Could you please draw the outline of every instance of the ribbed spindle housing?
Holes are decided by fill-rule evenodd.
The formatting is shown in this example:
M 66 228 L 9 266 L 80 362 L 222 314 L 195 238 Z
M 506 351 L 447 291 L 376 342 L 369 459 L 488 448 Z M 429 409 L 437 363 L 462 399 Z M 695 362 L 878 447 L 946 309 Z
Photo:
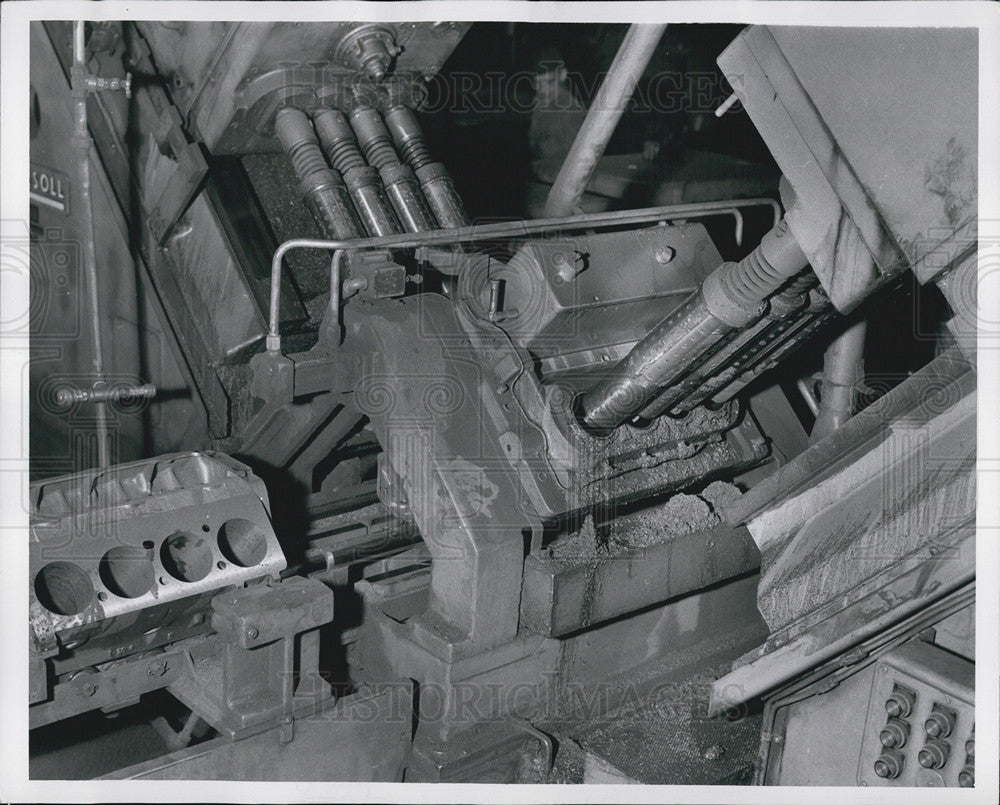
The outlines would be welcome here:
M 307 115 L 299 109 L 288 107 L 278 111 L 275 121 L 275 131 L 292 162 L 293 168 L 298 178 L 304 181 L 312 174 L 329 169 L 328 168 L 312 125 Z
M 785 221 L 781 221 L 776 227 L 767 233 L 758 247 L 737 264 L 732 264 L 721 279 L 732 297 L 741 304 L 751 305 L 769 296 L 786 282 L 792 274 L 800 270 L 806 259 L 793 235 L 789 232 Z
M 400 160 L 393 146 L 392 136 L 376 110 L 369 107 L 358 107 L 351 113 L 350 122 L 362 151 L 369 164 L 380 170 L 385 167 L 400 164 Z
M 385 116 L 385 122 L 402 157 L 415 171 L 429 164 L 433 161 L 425 142 L 423 132 L 413 112 L 405 106 L 396 106 L 388 111 Z
M 366 166 L 349 121 L 343 113 L 333 109 L 322 111 L 314 117 L 314 124 L 325 154 L 331 165 L 343 174 L 353 168 Z

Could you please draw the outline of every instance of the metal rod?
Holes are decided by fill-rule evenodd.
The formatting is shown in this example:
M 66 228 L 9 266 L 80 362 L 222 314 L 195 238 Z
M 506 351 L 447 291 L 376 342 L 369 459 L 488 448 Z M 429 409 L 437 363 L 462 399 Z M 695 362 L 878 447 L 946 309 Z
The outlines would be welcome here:
M 102 403 L 106 401 L 115 401 L 124 399 L 153 398 L 157 392 L 156 386 L 152 384 L 136 385 L 106 386 L 89 390 L 70 387 L 59 388 L 56 394 L 56 402 L 60 405 L 66 407 L 75 404 L 87 402 Z
M 806 405 L 814 417 L 818 414 L 818 404 L 814 394 L 807 384 L 801 378 L 796 381 L 796 386 Z
M 566 216 L 575 211 L 601 157 L 620 119 L 666 28 L 665 24 L 650 25 L 632 24 L 629 29 L 567 156 L 549 192 L 544 211 L 546 217 Z
M 90 320 L 92 339 L 92 366 L 96 377 L 95 384 L 104 383 L 104 366 L 99 297 L 98 293 L 94 226 L 91 194 L 90 155 L 93 145 L 88 126 L 87 109 L 88 90 L 86 83 L 85 24 L 81 19 L 74 23 L 74 38 L 73 91 L 75 106 L 75 132 L 74 141 L 78 159 L 80 179 L 81 210 L 83 221 L 83 241 L 84 265 L 90 311 Z M 98 467 L 106 467 L 109 462 L 107 412 L 103 402 L 98 401 L 95 407 L 97 438 Z
M 336 334 L 337 342 L 340 343 L 340 330 L 339 326 L 340 312 L 341 285 L 343 250 L 336 250 L 331 261 L 331 268 L 329 312 L 333 326 L 336 328 Z
M 824 356 L 824 369 L 820 387 L 820 398 L 815 422 L 810 435 L 810 443 L 814 444 L 840 427 L 853 415 L 858 383 L 862 370 L 866 331 L 866 320 L 860 320 L 842 333 L 829 345 Z
M 734 201 L 707 202 L 570 216 L 559 218 L 504 222 L 496 224 L 347 240 L 293 239 L 283 242 L 276 250 L 272 258 L 269 315 L 269 329 L 266 342 L 268 351 L 280 351 L 280 337 L 279 333 L 282 260 L 289 251 L 300 248 L 351 251 L 375 248 L 403 248 L 507 239 L 511 240 L 552 231 L 594 228 L 639 224 L 681 218 L 689 218 L 725 214 L 730 215 L 742 208 L 757 206 L 770 206 L 774 212 L 775 226 L 781 219 L 781 207 L 775 200 L 767 198 L 753 198 Z
M 715 112 L 715 116 L 721 118 L 738 100 L 738 96 L 733 92 Z

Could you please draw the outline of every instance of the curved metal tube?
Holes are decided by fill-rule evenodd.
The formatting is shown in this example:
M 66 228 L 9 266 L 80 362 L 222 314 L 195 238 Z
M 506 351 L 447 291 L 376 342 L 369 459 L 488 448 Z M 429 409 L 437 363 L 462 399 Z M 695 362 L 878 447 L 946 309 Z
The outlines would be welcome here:
M 293 239 L 283 242 L 276 250 L 272 258 L 268 332 L 265 343 L 269 352 L 280 352 L 280 337 L 279 333 L 282 260 L 289 251 L 299 248 L 350 251 L 373 248 L 397 248 L 479 242 L 502 239 L 517 239 L 551 231 L 610 227 L 721 214 L 733 214 L 742 208 L 756 206 L 769 206 L 773 209 L 776 224 L 782 217 L 779 203 L 767 197 L 720 202 L 708 202 L 571 216 L 559 218 L 504 222 L 490 225 L 344 240 L 306 239 Z
M 815 421 L 810 434 L 810 443 L 814 444 L 840 427 L 853 416 L 859 378 L 862 371 L 866 332 L 866 321 L 861 319 L 838 336 L 827 349 L 824 356 L 824 368 L 820 387 L 821 395 Z

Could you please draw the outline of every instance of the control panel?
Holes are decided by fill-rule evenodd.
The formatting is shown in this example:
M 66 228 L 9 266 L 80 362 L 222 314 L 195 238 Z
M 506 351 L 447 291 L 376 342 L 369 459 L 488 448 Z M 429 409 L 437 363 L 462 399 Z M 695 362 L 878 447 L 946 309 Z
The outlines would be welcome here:
M 974 765 L 974 663 L 927 642 L 914 640 L 885 655 L 876 664 L 858 768 L 858 784 L 879 786 L 970 787 L 975 786 Z

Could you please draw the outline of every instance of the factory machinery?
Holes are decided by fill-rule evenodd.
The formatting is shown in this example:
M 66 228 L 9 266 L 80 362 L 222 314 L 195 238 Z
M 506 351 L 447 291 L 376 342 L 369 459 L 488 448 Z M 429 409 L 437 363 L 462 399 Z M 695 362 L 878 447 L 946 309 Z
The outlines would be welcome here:
M 582 214 L 578 203 L 663 34 L 664 25 L 630 26 L 537 220 L 470 221 L 453 176 L 421 121 L 427 86 L 471 27 L 469 23 L 37 22 L 32 29 L 33 323 L 33 481 L 30 488 L 30 717 L 35 775 L 142 779 L 519 781 L 974 786 L 976 156 L 976 31 L 746 27 L 717 58 L 733 95 L 726 107 L 752 121 L 781 171 L 779 194 Z M 866 326 L 892 298 L 936 285 L 951 309 L 940 332 L 912 334 L 933 346 L 929 360 L 881 383 L 861 371 Z M 816 417 L 807 434 L 790 366 L 805 352 L 824 356 L 821 378 L 799 383 Z M 106 750 L 118 724 L 155 731 L 158 749 Z M 73 724 L 75 760 L 46 765 L 48 736 Z M 738 254 L 724 236 L 728 219 L 748 225 Z

